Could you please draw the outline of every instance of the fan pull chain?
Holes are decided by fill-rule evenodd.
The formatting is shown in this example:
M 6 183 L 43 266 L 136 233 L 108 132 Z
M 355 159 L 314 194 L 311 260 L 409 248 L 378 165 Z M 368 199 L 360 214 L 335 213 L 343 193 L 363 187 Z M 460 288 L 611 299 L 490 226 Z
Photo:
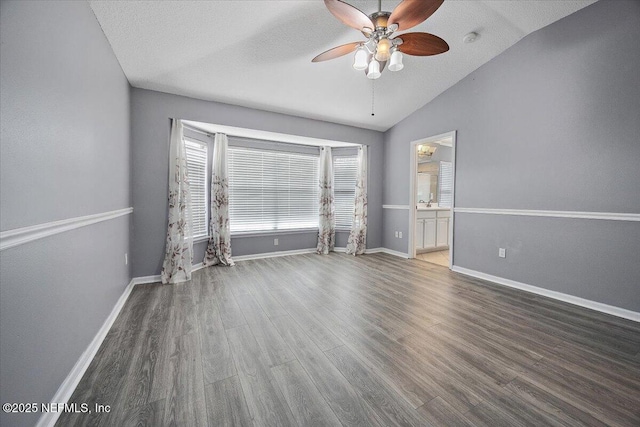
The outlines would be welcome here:
M 371 116 L 375 116 L 374 108 L 375 104 L 375 80 L 372 80 L 372 89 L 371 108 Z

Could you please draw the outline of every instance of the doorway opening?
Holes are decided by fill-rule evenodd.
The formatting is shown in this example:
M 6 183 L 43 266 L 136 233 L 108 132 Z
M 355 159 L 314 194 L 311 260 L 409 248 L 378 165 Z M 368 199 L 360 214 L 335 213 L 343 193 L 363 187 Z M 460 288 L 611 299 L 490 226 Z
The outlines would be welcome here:
M 410 145 L 410 193 L 409 226 L 409 258 L 416 258 L 452 269 L 454 258 L 454 240 L 453 236 L 454 224 L 455 155 L 456 137 L 456 131 L 442 134 L 414 141 Z

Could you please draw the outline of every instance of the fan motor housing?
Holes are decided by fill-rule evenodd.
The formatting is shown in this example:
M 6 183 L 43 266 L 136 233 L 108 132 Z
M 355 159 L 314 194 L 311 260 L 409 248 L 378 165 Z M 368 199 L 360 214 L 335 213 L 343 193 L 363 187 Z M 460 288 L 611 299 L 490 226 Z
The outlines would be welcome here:
M 391 12 L 375 12 L 369 16 L 374 25 L 376 30 L 382 29 L 386 28 L 388 24 L 388 20 L 391 14 Z

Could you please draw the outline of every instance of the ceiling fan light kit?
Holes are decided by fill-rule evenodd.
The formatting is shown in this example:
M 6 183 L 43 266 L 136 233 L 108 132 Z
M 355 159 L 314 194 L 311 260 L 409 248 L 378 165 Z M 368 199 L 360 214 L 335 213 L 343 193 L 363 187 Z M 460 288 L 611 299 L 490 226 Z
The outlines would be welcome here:
M 391 55 L 390 60 L 389 70 L 393 72 L 402 70 L 404 67 L 402 60 L 403 61 L 402 53 L 398 50 L 396 48 Z
M 378 41 L 375 56 L 376 61 L 385 61 L 389 60 L 390 56 L 391 43 L 388 38 L 384 37 Z
M 369 63 L 369 65 L 367 70 L 367 74 L 366 74 L 369 79 L 376 79 L 380 77 L 381 76 L 380 63 L 374 59 Z
M 356 70 L 365 70 L 368 66 L 369 61 L 368 60 L 368 54 L 364 45 L 357 48 L 354 60 L 353 68 Z
M 403 70 L 403 54 L 418 56 L 428 56 L 440 54 L 449 50 L 448 44 L 441 38 L 431 34 L 418 32 L 400 34 L 395 37 L 391 38 L 394 32 L 407 30 L 423 22 L 439 8 L 444 0 L 404 0 L 391 12 L 385 12 L 381 10 L 381 0 L 378 1 L 378 11 L 368 16 L 356 8 L 340 0 L 324 0 L 326 6 L 331 13 L 343 23 L 359 31 L 369 39 L 364 42 L 355 42 L 333 48 L 315 57 L 311 62 L 321 62 L 339 57 L 355 51 L 353 68 L 357 70 L 364 70 L 369 79 L 378 79 L 389 61 L 388 69 L 393 72 Z

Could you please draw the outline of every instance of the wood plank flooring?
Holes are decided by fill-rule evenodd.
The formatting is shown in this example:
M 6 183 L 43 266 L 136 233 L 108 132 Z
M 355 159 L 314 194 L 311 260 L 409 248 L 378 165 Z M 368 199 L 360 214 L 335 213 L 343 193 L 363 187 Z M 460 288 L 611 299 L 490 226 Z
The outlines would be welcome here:
M 164 425 L 201 426 L 324 426 L 640 426 L 640 324 L 463 276 L 437 265 L 380 254 L 353 257 L 342 254 L 323 256 L 312 254 L 240 262 L 234 268 L 209 268 L 195 272 L 191 281 L 180 285 L 137 285 L 74 393 L 70 402 L 111 405 L 110 413 L 62 413 L 57 426 L 160 426 Z

